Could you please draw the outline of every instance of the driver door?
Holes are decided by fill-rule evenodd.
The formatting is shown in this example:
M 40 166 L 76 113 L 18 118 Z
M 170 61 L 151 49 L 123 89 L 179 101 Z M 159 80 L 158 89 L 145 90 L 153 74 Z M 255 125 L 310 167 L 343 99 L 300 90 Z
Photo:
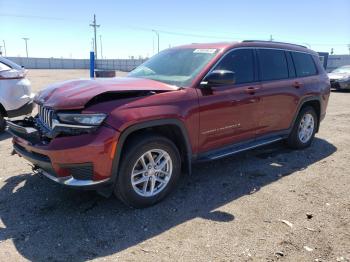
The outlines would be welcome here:
M 235 83 L 229 84 L 210 86 L 210 85 L 198 88 L 200 124 L 199 139 L 199 151 L 202 153 L 247 140 L 254 139 L 258 126 L 258 122 L 261 106 L 259 94 L 260 84 L 257 79 L 255 56 L 253 49 L 236 49 L 228 52 L 212 70 L 228 70 L 235 73 Z

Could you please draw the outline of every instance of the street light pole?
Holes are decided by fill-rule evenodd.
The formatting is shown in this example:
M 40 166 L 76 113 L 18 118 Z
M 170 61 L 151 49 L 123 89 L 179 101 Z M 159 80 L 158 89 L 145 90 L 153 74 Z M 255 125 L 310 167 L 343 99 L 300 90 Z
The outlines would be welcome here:
M 5 40 L 3 40 L 3 44 L 5 57 L 7 57 L 7 53 L 6 48 Z
M 21 38 L 25 41 L 26 51 L 26 55 L 28 59 L 28 48 L 27 41 L 30 39 L 26 37 L 23 37 L 25 38 Z
M 152 29 L 152 30 L 157 36 L 157 46 L 158 54 L 160 50 L 158 49 L 160 48 L 159 45 L 160 41 L 159 36 L 159 32 L 156 30 Z
M 100 39 L 100 47 L 101 55 L 101 59 L 103 59 L 103 55 L 102 46 L 102 37 L 103 36 L 99 35 Z

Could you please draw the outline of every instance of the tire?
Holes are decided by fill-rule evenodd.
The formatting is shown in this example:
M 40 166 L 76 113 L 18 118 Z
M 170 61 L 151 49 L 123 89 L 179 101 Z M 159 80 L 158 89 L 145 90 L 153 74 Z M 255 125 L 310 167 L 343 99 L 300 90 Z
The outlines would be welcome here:
M 6 122 L 5 120 L 2 112 L 0 112 L 0 133 L 1 133 L 5 130 L 6 126 Z
M 159 202 L 167 196 L 174 188 L 180 176 L 181 170 L 181 158 L 178 150 L 174 143 L 165 137 L 152 135 L 145 135 L 132 140 L 127 146 L 123 154 L 121 159 L 118 177 L 114 189 L 114 194 L 123 202 L 129 206 L 137 208 L 143 208 L 151 206 Z M 155 161 L 162 153 L 164 157 L 160 158 L 159 165 L 151 164 L 149 152 Z M 152 184 L 154 189 L 152 194 Z M 166 172 L 171 175 L 165 175 Z M 152 168 L 155 166 L 159 169 Z M 161 167 L 162 164 L 166 166 Z M 133 176 L 131 174 L 138 174 Z M 132 179 L 134 183 L 133 186 Z
M 287 140 L 287 142 L 288 146 L 294 149 L 302 149 L 306 148 L 310 146 L 314 138 L 318 125 L 318 118 L 316 113 L 313 107 L 309 106 L 306 106 L 301 109 L 295 122 L 292 131 L 289 136 Z M 305 127 L 307 131 L 303 133 L 302 121 L 304 121 L 303 123 L 310 123 L 303 127 Z M 309 120 L 311 116 L 312 120 Z M 306 122 L 308 121 L 312 121 L 312 123 L 310 122 Z M 305 134 L 305 136 L 302 135 Z

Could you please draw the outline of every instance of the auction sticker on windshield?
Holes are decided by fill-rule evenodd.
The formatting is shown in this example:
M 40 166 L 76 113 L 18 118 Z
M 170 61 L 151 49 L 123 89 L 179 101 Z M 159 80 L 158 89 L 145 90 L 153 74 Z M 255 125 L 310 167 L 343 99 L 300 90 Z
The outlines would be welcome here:
M 216 49 L 196 49 L 192 52 L 195 53 L 204 53 L 211 54 L 215 53 Z

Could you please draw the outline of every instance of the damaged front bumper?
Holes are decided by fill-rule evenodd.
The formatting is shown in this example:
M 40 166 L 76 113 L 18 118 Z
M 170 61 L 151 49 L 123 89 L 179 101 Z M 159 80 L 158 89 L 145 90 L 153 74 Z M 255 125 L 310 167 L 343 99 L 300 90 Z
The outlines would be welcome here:
M 72 187 L 77 187 L 82 188 L 80 187 L 89 188 L 104 184 L 110 180 L 111 179 L 107 178 L 103 180 L 96 181 L 90 180 L 85 180 L 77 179 L 72 176 L 60 177 L 55 176 L 43 170 L 39 169 L 38 168 L 38 172 L 42 174 L 46 177 L 53 181 L 58 183 L 64 185 Z
M 35 118 L 25 118 L 27 119 L 16 121 L 8 121 L 9 131 L 13 136 L 13 145 L 15 152 L 33 164 L 35 170 L 52 180 L 56 182 L 67 186 L 83 188 L 93 188 L 112 183 L 112 169 L 114 156 L 119 133 L 115 130 L 106 126 L 101 126 L 93 132 L 78 134 L 80 135 L 62 135 L 64 132 L 52 138 L 45 135 L 40 129 Z M 69 132 L 68 128 L 65 133 Z

